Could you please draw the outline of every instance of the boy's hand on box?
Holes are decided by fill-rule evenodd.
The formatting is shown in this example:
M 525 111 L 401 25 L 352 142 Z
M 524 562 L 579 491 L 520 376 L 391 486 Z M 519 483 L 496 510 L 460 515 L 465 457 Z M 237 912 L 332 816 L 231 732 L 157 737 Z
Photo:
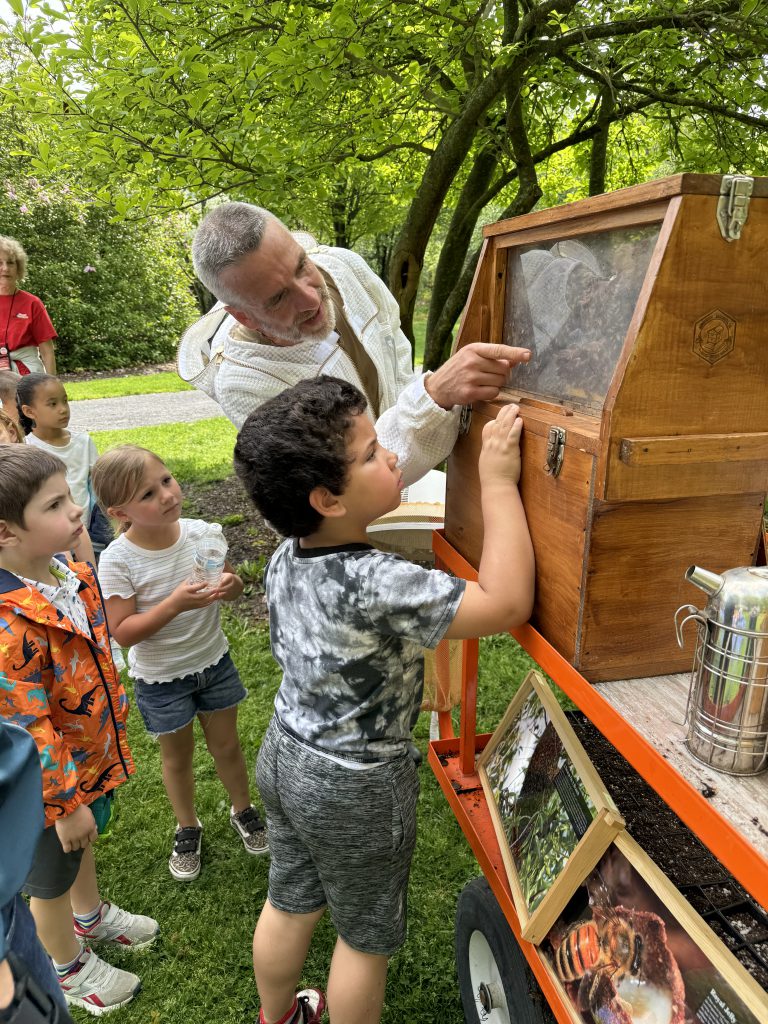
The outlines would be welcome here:
M 97 839 L 98 833 L 96 824 L 93 814 L 88 806 L 81 804 L 70 814 L 55 821 L 55 827 L 64 853 L 85 848 Z
M 516 485 L 519 481 L 521 469 L 520 440 L 523 425 L 523 421 L 519 414 L 519 407 L 513 403 L 502 408 L 495 420 L 488 422 L 483 429 L 481 453 L 479 459 L 479 473 L 483 487 L 498 482 Z

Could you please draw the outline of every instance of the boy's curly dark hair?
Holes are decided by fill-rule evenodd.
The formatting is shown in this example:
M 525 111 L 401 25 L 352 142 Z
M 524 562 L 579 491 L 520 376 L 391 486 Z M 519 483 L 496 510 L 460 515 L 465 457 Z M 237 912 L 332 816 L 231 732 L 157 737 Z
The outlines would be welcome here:
M 342 379 L 323 375 L 303 381 L 265 403 L 248 416 L 238 435 L 234 451 L 235 470 L 253 503 L 268 522 L 284 536 L 304 537 L 316 531 L 323 517 L 309 504 L 309 496 L 314 487 L 325 486 L 335 495 L 341 494 L 346 486 L 348 467 L 347 440 L 353 417 L 363 412 L 367 405 L 364 395 L 355 387 Z

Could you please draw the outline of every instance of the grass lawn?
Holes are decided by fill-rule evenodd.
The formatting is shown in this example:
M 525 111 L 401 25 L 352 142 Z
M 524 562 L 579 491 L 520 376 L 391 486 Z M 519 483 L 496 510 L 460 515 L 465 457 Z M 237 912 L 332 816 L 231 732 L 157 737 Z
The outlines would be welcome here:
M 109 962 L 141 974 L 143 993 L 119 1014 L 123 1024 L 240 1024 L 256 1020 L 258 1006 L 251 965 L 252 929 L 267 892 L 268 860 L 247 856 L 229 824 L 227 801 L 199 733 L 195 761 L 199 816 L 204 825 L 204 866 L 199 880 L 189 884 L 174 882 L 166 868 L 175 823 L 162 786 L 158 747 L 146 733 L 134 707 L 129 715 L 129 736 L 137 764 L 137 775 L 120 791 L 118 817 L 96 848 L 103 895 L 130 910 L 157 917 L 163 932 L 152 949 L 134 954 L 118 949 L 108 951 Z M 465 884 L 479 873 L 476 861 L 425 760 L 422 768 L 418 842 L 411 874 L 408 941 L 391 962 L 383 1024 L 414 1024 L 421 1021 L 460 1024 L 463 1020 L 454 963 L 454 919 L 457 897 Z M 211 420 L 195 423 L 94 434 L 100 451 L 125 440 L 145 445 L 165 458 L 181 482 L 222 479 L 229 471 L 234 430 L 227 421 Z M 240 711 L 240 733 L 250 770 L 269 719 L 280 675 L 270 655 L 268 629 L 227 614 L 224 621 L 233 656 L 250 694 Z M 478 731 L 492 731 L 532 663 L 510 637 L 494 637 L 481 643 Z M 316 932 L 302 981 L 305 985 L 324 985 L 335 938 L 330 922 L 323 919 Z M 424 753 L 428 739 L 429 717 L 420 716 L 415 739 Z M 92 1019 L 77 1008 L 72 1015 L 78 1022 Z
M 69 401 L 122 397 L 130 395 L 177 392 L 193 390 L 192 386 L 187 384 L 174 372 L 162 372 L 162 373 L 143 375 L 131 375 L 113 378 L 99 378 L 84 382 L 67 381 L 65 386 Z
M 414 318 L 414 366 L 418 368 L 423 363 L 427 322 L 425 316 Z
M 101 431 L 91 433 L 100 454 L 122 443 L 134 443 L 146 448 L 158 455 L 168 466 L 180 482 L 206 482 L 224 479 L 232 472 L 232 454 L 237 430 L 224 416 L 190 423 L 165 424 L 126 430 Z

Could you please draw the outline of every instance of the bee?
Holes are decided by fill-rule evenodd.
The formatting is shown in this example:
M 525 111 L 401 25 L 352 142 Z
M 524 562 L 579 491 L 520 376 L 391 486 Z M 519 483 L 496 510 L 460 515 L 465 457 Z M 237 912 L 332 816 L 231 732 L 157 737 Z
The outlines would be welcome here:
M 593 873 L 587 881 L 587 885 L 592 913 L 592 920 L 576 922 L 557 943 L 554 953 L 556 971 L 561 981 L 568 983 L 580 982 L 580 997 L 593 1009 L 600 981 L 606 975 L 616 984 L 626 975 L 637 976 L 641 968 L 643 952 L 643 939 L 635 929 L 630 915 L 617 913 L 613 906 L 608 890 L 599 874 Z

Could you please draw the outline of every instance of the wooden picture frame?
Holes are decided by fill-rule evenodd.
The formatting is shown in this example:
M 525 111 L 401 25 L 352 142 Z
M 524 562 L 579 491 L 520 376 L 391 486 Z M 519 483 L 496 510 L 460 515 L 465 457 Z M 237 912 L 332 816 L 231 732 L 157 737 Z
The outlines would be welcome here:
M 581 883 L 583 882 L 625 823 L 544 678 L 535 670 L 528 674 L 478 761 L 478 770 L 500 846 L 524 940 L 541 943 Z
M 584 960 L 573 971 L 577 978 L 567 984 L 559 974 L 580 962 L 580 954 L 573 947 L 584 948 L 590 917 L 599 920 L 595 907 L 599 900 L 585 895 L 579 907 L 577 895 L 540 948 L 542 961 L 571 1016 L 573 1024 L 592 1024 L 595 1012 L 619 1024 L 632 1024 L 632 1011 L 622 1017 L 621 1008 L 605 1003 L 615 983 L 623 1000 L 631 991 L 641 992 L 643 982 L 659 989 L 659 976 L 669 977 L 669 1001 L 655 997 L 661 1011 L 654 1015 L 648 1011 L 649 998 L 645 994 L 645 1020 L 653 1024 L 682 1024 L 683 1020 L 706 1024 L 761 1024 L 768 1020 L 768 995 L 632 837 L 625 831 L 619 833 L 597 865 L 597 872 L 605 882 L 614 915 L 629 921 L 632 929 L 640 935 L 639 954 L 630 952 L 622 967 L 605 952 L 593 970 L 584 970 Z M 592 980 L 602 972 L 608 987 L 594 990 Z M 601 950 L 611 947 L 607 929 L 602 928 Z M 627 972 L 627 988 L 622 987 L 622 970 Z M 572 947 L 565 953 L 559 952 L 561 946 Z M 633 956 L 639 957 L 636 963 L 629 964 Z

